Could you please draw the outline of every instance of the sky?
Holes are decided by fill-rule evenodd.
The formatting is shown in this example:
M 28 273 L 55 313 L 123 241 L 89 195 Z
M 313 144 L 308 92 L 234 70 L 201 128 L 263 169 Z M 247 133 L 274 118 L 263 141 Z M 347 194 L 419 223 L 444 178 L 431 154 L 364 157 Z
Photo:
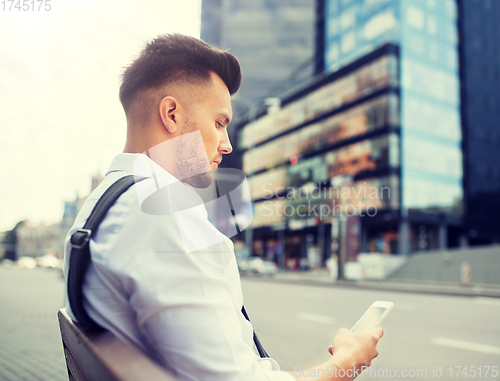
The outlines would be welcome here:
M 121 73 L 147 42 L 159 34 L 177 32 L 199 38 L 200 26 L 201 0 L 150 0 L 142 2 L 134 0 L 50 0 L 51 11 L 0 11 L 0 163 L 2 182 L 0 189 L 0 231 L 11 230 L 18 221 L 27 219 L 35 223 L 53 223 L 61 220 L 65 201 L 73 200 L 78 192 L 80 197 L 86 197 L 90 190 L 92 174 L 104 175 L 114 156 L 123 151 L 126 129 L 125 117 L 118 96 Z

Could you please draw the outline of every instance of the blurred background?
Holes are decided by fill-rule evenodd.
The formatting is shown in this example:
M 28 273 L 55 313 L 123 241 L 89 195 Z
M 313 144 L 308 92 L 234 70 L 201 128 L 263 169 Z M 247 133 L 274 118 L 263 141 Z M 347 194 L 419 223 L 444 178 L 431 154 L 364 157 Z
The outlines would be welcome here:
M 122 151 L 125 139 L 125 119 L 117 97 L 121 71 L 150 39 L 159 34 L 173 32 L 191 35 L 236 55 L 242 67 L 243 83 L 232 102 L 234 117 L 229 129 L 234 151 L 220 165 L 246 172 L 255 214 L 250 227 L 233 237 L 247 303 L 255 311 L 253 321 L 283 367 L 308 366 L 323 358 L 332 335 L 319 339 L 321 333 L 353 324 L 374 299 L 394 300 L 393 328 L 412 348 L 391 337 L 382 348 L 391 354 L 381 363 L 390 368 L 427 368 L 431 380 L 433 366 L 500 366 L 499 328 L 500 304 L 493 297 L 500 297 L 500 109 L 500 0 L 170 0 L 141 3 L 129 1 L 43 1 L 26 11 L 7 1 L 0 6 L 0 111 L 0 153 L 5 186 L 0 188 L 0 246 L 2 297 L 0 316 L 10 333 L 26 329 L 25 321 L 8 314 L 9 307 L 32 309 L 34 287 L 40 295 L 53 295 L 52 302 L 36 304 L 48 317 L 44 329 L 33 313 L 32 332 L 52 330 L 51 345 L 57 345 L 57 323 L 52 311 L 63 306 L 60 273 L 64 237 L 89 193 L 99 184 L 113 157 Z M 56 366 L 50 379 L 65 377 L 63 353 L 54 349 Z M 0 359 L 0 379 L 24 379 L 11 370 Z M 277 305 L 262 296 L 268 292 L 282 301 Z M 284 336 L 299 343 L 296 348 L 282 342 Z M 5 360 L 12 357 L 5 339 Z M 408 334 L 407 325 L 420 328 Z M 232 222 L 218 221 L 222 228 Z
M 256 257 L 273 262 L 280 268 L 294 271 L 325 267 L 340 279 L 384 279 L 390 276 L 435 281 L 459 281 L 461 268 L 479 283 L 500 283 L 500 157 L 496 147 L 500 138 L 500 45 L 497 40 L 500 30 L 494 21 L 500 11 L 500 2 L 485 0 L 372 0 L 276 1 L 206 1 L 202 2 L 201 39 L 236 54 L 243 69 L 243 85 L 233 100 L 234 117 L 230 131 L 235 151 L 221 164 L 242 169 L 247 174 L 255 213 L 251 227 L 235 238 L 237 250 L 241 258 Z

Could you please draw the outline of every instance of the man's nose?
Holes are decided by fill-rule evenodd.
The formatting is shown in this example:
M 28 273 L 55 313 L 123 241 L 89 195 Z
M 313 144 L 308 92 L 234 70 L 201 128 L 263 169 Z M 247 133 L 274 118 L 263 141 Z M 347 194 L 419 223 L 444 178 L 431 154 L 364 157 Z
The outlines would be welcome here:
M 232 152 L 232 148 L 229 137 L 227 131 L 227 129 L 222 129 L 222 135 L 220 143 L 218 149 L 220 153 L 225 154 L 229 154 Z

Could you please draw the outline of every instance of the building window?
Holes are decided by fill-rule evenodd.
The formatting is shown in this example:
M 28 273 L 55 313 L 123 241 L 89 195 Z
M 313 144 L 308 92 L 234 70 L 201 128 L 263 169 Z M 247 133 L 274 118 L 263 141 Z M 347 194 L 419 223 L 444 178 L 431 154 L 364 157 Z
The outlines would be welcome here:
M 392 9 L 378 14 L 374 16 L 365 24 L 364 31 L 364 38 L 369 41 L 394 28 L 396 24 L 396 20 Z
M 356 44 L 356 34 L 353 32 L 352 32 L 345 34 L 342 38 L 342 51 L 343 53 L 347 53 L 351 51 L 355 48 Z
M 428 55 L 430 60 L 432 61 L 436 61 L 438 58 L 438 45 L 434 42 L 430 42 L 428 46 Z
M 414 28 L 418 30 L 422 30 L 424 26 L 425 22 L 425 19 L 423 11 L 418 8 L 413 6 L 409 6 L 407 9 L 407 15 L 406 19 L 409 26 Z
M 353 7 L 348 10 L 344 11 L 340 17 L 340 25 L 342 29 L 343 30 L 347 30 L 354 26 L 355 22 L 355 13 L 356 9 Z
M 328 23 L 328 36 L 330 37 L 334 37 L 338 35 L 339 31 L 339 22 L 337 17 L 333 17 L 335 18 L 331 18 Z
M 435 17 L 431 16 L 430 16 L 427 21 L 427 30 L 428 34 L 433 35 L 435 35 L 437 30 L 437 23 Z
M 338 59 L 339 55 L 339 53 L 338 44 L 334 43 L 330 46 L 328 54 L 328 60 L 330 63 L 334 62 Z

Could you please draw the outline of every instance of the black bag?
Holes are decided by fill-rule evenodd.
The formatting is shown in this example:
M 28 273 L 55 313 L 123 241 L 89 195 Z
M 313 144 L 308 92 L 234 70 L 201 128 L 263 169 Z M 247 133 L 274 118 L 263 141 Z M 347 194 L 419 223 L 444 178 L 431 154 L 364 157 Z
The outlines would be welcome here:
M 135 183 L 134 175 L 129 175 L 119 179 L 106 190 L 93 209 L 83 228 L 79 229 L 72 235 L 70 240 L 71 248 L 71 253 L 68 274 L 67 287 L 68 297 L 71 309 L 78 322 L 94 330 L 103 330 L 88 314 L 83 305 L 83 285 L 86 273 L 90 260 L 89 241 L 92 235 L 98 228 L 110 208 L 123 193 Z M 261 358 L 265 358 L 269 357 L 260 342 L 255 332 L 253 334 L 253 340 Z M 249 322 L 250 320 L 243 305 L 242 313 Z

